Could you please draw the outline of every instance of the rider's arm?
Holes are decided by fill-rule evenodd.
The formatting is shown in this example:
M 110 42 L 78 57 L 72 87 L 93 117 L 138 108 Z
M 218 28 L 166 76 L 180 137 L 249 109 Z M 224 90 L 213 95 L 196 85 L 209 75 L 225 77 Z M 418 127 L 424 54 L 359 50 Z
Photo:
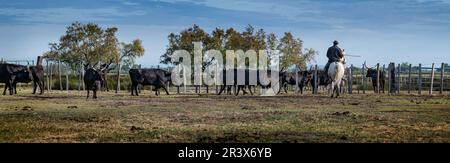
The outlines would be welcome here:
M 343 58 L 344 56 L 342 49 L 338 48 L 338 52 L 339 50 L 338 54 L 340 58 Z

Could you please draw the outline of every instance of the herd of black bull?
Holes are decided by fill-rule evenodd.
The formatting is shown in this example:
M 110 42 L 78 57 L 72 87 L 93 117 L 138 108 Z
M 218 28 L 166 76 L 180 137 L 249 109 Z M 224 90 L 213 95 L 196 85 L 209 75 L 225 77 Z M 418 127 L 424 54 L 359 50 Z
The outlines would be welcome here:
M 11 95 L 16 93 L 16 84 L 33 82 L 33 94 L 35 94 L 38 86 L 40 89 L 40 94 L 43 94 L 44 84 L 44 70 L 42 65 L 26 67 L 28 66 L 12 64 L 0 64 L 0 83 L 5 83 L 3 95 L 5 95 L 8 88 Z M 139 96 L 139 85 L 143 86 L 148 85 L 154 86 L 155 95 L 159 95 L 159 91 L 162 87 L 168 95 L 167 85 L 171 80 L 171 73 L 167 71 L 159 69 L 131 69 L 129 73 L 131 81 L 131 95 Z M 282 71 L 280 74 L 280 86 L 287 94 L 287 88 L 289 84 L 295 86 L 297 83 L 299 90 L 302 94 L 305 87 L 310 84 L 314 92 L 315 84 L 315 76 L 313 71 L 299 71 L 298 74 Z M 103 67 L 99 70 L 92 68 L 87 69 L 84 76 L 84 81 L 87 91 L 87 98 L 89 98 L 89 92 L 93 90 L 93 98 L 97 98 L 96 92 L 100 87 L 107 88 L 106 79 L 107 67 Z M 236 75 L 234 77 L 234 82 L 221 87 L 219 95 L 225 91 L 231 94 L 231 87 L 237 88 L 236 94 L 237 96 L 241 89 L 245 95 L 247 93 L 246 89 L 248 89 L 252 95 L 253 93 L 251 88 L 257 85 L 264 87 L 270 87 L 271 83 L 267 85 L 263 85 L 258 81 L 256 85 L 252 85 L 248 83 L 248 69 L 245 74 L 247 83 L 243 84 L 237 84 Z M 366 76 L 372 78 L 374 90 L 376 93 L 377 89 L 376 79 L 377 77 L 377 70 L 369 69 Z M 326 76 L 324 71 L 318 71 L 318 85 L 327 85 Z M 383 70 L 380 74 L 380 90 L 384 90 L 384 74 Z M 226 75 L 223 75 L 224 84 L 226 82 Z

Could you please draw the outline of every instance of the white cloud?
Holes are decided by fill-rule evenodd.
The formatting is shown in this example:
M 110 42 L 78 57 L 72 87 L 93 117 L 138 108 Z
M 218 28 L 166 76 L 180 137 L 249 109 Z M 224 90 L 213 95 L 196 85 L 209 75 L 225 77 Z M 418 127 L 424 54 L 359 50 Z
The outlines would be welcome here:
M 64 23 L 68 21 L 70 22 L 75 20 L 80 21 L 105 21 L 112 20 L 116 17 L 121 17 L 141 15 L 145 15 L 147 13 L 144 11 L 122 11 L 115 7 L 109 7 L 105 8 L 88 9 L 66 8 L 56 8 L 34 9 L 29 9 L 7 8 L 0 8 L 0 15 L 7 16 L 13 16 L 17 21 L 24 22 L 35 22 L 58 23 Z
M 139 5 L 139 3 L 126 0 L 122 0 L 122 4 L 129 6 L 134 6 Z
M 194 0 L 153 0 L 155 1 L 173 3 L 189 3 L 211 7 L 221 9 L 237 11 L 254 12 L 258 13 L 271 14 L 278 15 L 293 21 L 303 19 L 300 17 L 305 15 L 312 16 L 316 16 L 321 14 L 320 10 L 314 8 L 310 8 L 307 4 L 308 1 L 294 1 L 295 5 L 284 3 L 281 1 L 265 1 L 243 0 L 236 1 L 224 0 L 204 0 L 200 1 Z

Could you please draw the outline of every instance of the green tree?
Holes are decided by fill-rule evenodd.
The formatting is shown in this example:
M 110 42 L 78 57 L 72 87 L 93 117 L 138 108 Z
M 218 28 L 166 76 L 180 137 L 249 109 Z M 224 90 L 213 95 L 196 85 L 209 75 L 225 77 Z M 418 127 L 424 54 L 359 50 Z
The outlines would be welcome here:
M 98 66 L 101 63 L 105 63 L 110 64 L 118 60 L 119 55 L 118 48 L 117 39 L 115 35 L 118 29 L 114 27 L 104 30 L 98 25 L 93 23 L 83 24 L 76 22 L 68 26 L 66 30 L 65 35 L 61 36 L 59 43 L 50 43 L 50 51 L 45 53 L 45 57 L 49 58 L 56 59 L 69 64 L 73 66 L 82 63 L 85 69 Z
M 117 59 L 117 64 L 126 65 L 134 65 L 135 61 L 136 58 L 144 56 L 145 50 L 142 45 L 142 41 L 140 39 L 136 39 L 129 43 L 121 43 L 120 54 L 120 56 L 118 60 Z
M 314 58 L 317 53 L 314 49 L 310 48 L 311 49 L 303 49 L 303 42 L 300 38 L 296 39 L 290 32 L 285 32 L 284 37 L 280 39 L 280 42 L 277 48 L 281 54 L 280 59 L 280 68 L 282 69 L 286 69 L 290 67 L 288 66 L 295 65 L 302 69 L 306 69 L 306 67 L 307 63 L 314 59 Z
M 144 55 L 145 50 L 142 45 L 142 41 L 139 39 L 135 39 L 137 40 L 132 41 L 132 43 L 121 43 L 120 53 L 120 57 L 116 60 L 117 70 L 117 79 L 116 92 L 117 94 L 120 90 L 120 73 L 122 69 L 122 65 L 126 65 L 131 66 L 129 65 L 134 65 L 135 59 L 135 58 L 140 57 Z M 127 67 L 128 70 L 131 67 Z

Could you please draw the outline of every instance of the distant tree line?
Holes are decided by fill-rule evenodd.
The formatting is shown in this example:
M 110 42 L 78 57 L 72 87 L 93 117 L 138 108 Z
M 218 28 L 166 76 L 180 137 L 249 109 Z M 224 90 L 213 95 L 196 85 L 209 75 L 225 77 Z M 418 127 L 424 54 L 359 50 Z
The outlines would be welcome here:
M 192 26 L 178 33 L 170 33 L 168 36 L 168 40 L 169 44 L 165 52 L 161 57 L 161 63 L 166 64 L 177 64 L 171 62 L 171 55 L 177 50 L 187 50 L 191 55 L 193 61 L 194 51 L 193 42 L 202 42 L 203 65 L 204 67 L 212 62 L 214 60 L 205 56 L 205 52 L 212 49 L 219 50 L 222 54 L 226 54 L 226 50 L 242 50 L 245 52 L 248 50 L 254 50 L 258 53 L 261 50 L 267 50 L 269 57 L 273 55 L 276 49 L 280 52 L 280 68 L 288 68 L 293 65 L 297 66 L 300 68 L 306 69 L 306 64 L 313 60 L 317 53 L 317 51 L 312 48 L 303 48 L 303 41 L 299 38 L 294 37 L 292 33 L 285 31 L 284 36 L 279 39 L 278 36 L 273 33 L 267 34 L 264 29 L 255 29 L 253 26 L 249 25 L 245 27 L 244 31 L 240 32 L 232 28 L 224 29 L 216 28 L 210 33 L 204 30 L 197 25 Z

